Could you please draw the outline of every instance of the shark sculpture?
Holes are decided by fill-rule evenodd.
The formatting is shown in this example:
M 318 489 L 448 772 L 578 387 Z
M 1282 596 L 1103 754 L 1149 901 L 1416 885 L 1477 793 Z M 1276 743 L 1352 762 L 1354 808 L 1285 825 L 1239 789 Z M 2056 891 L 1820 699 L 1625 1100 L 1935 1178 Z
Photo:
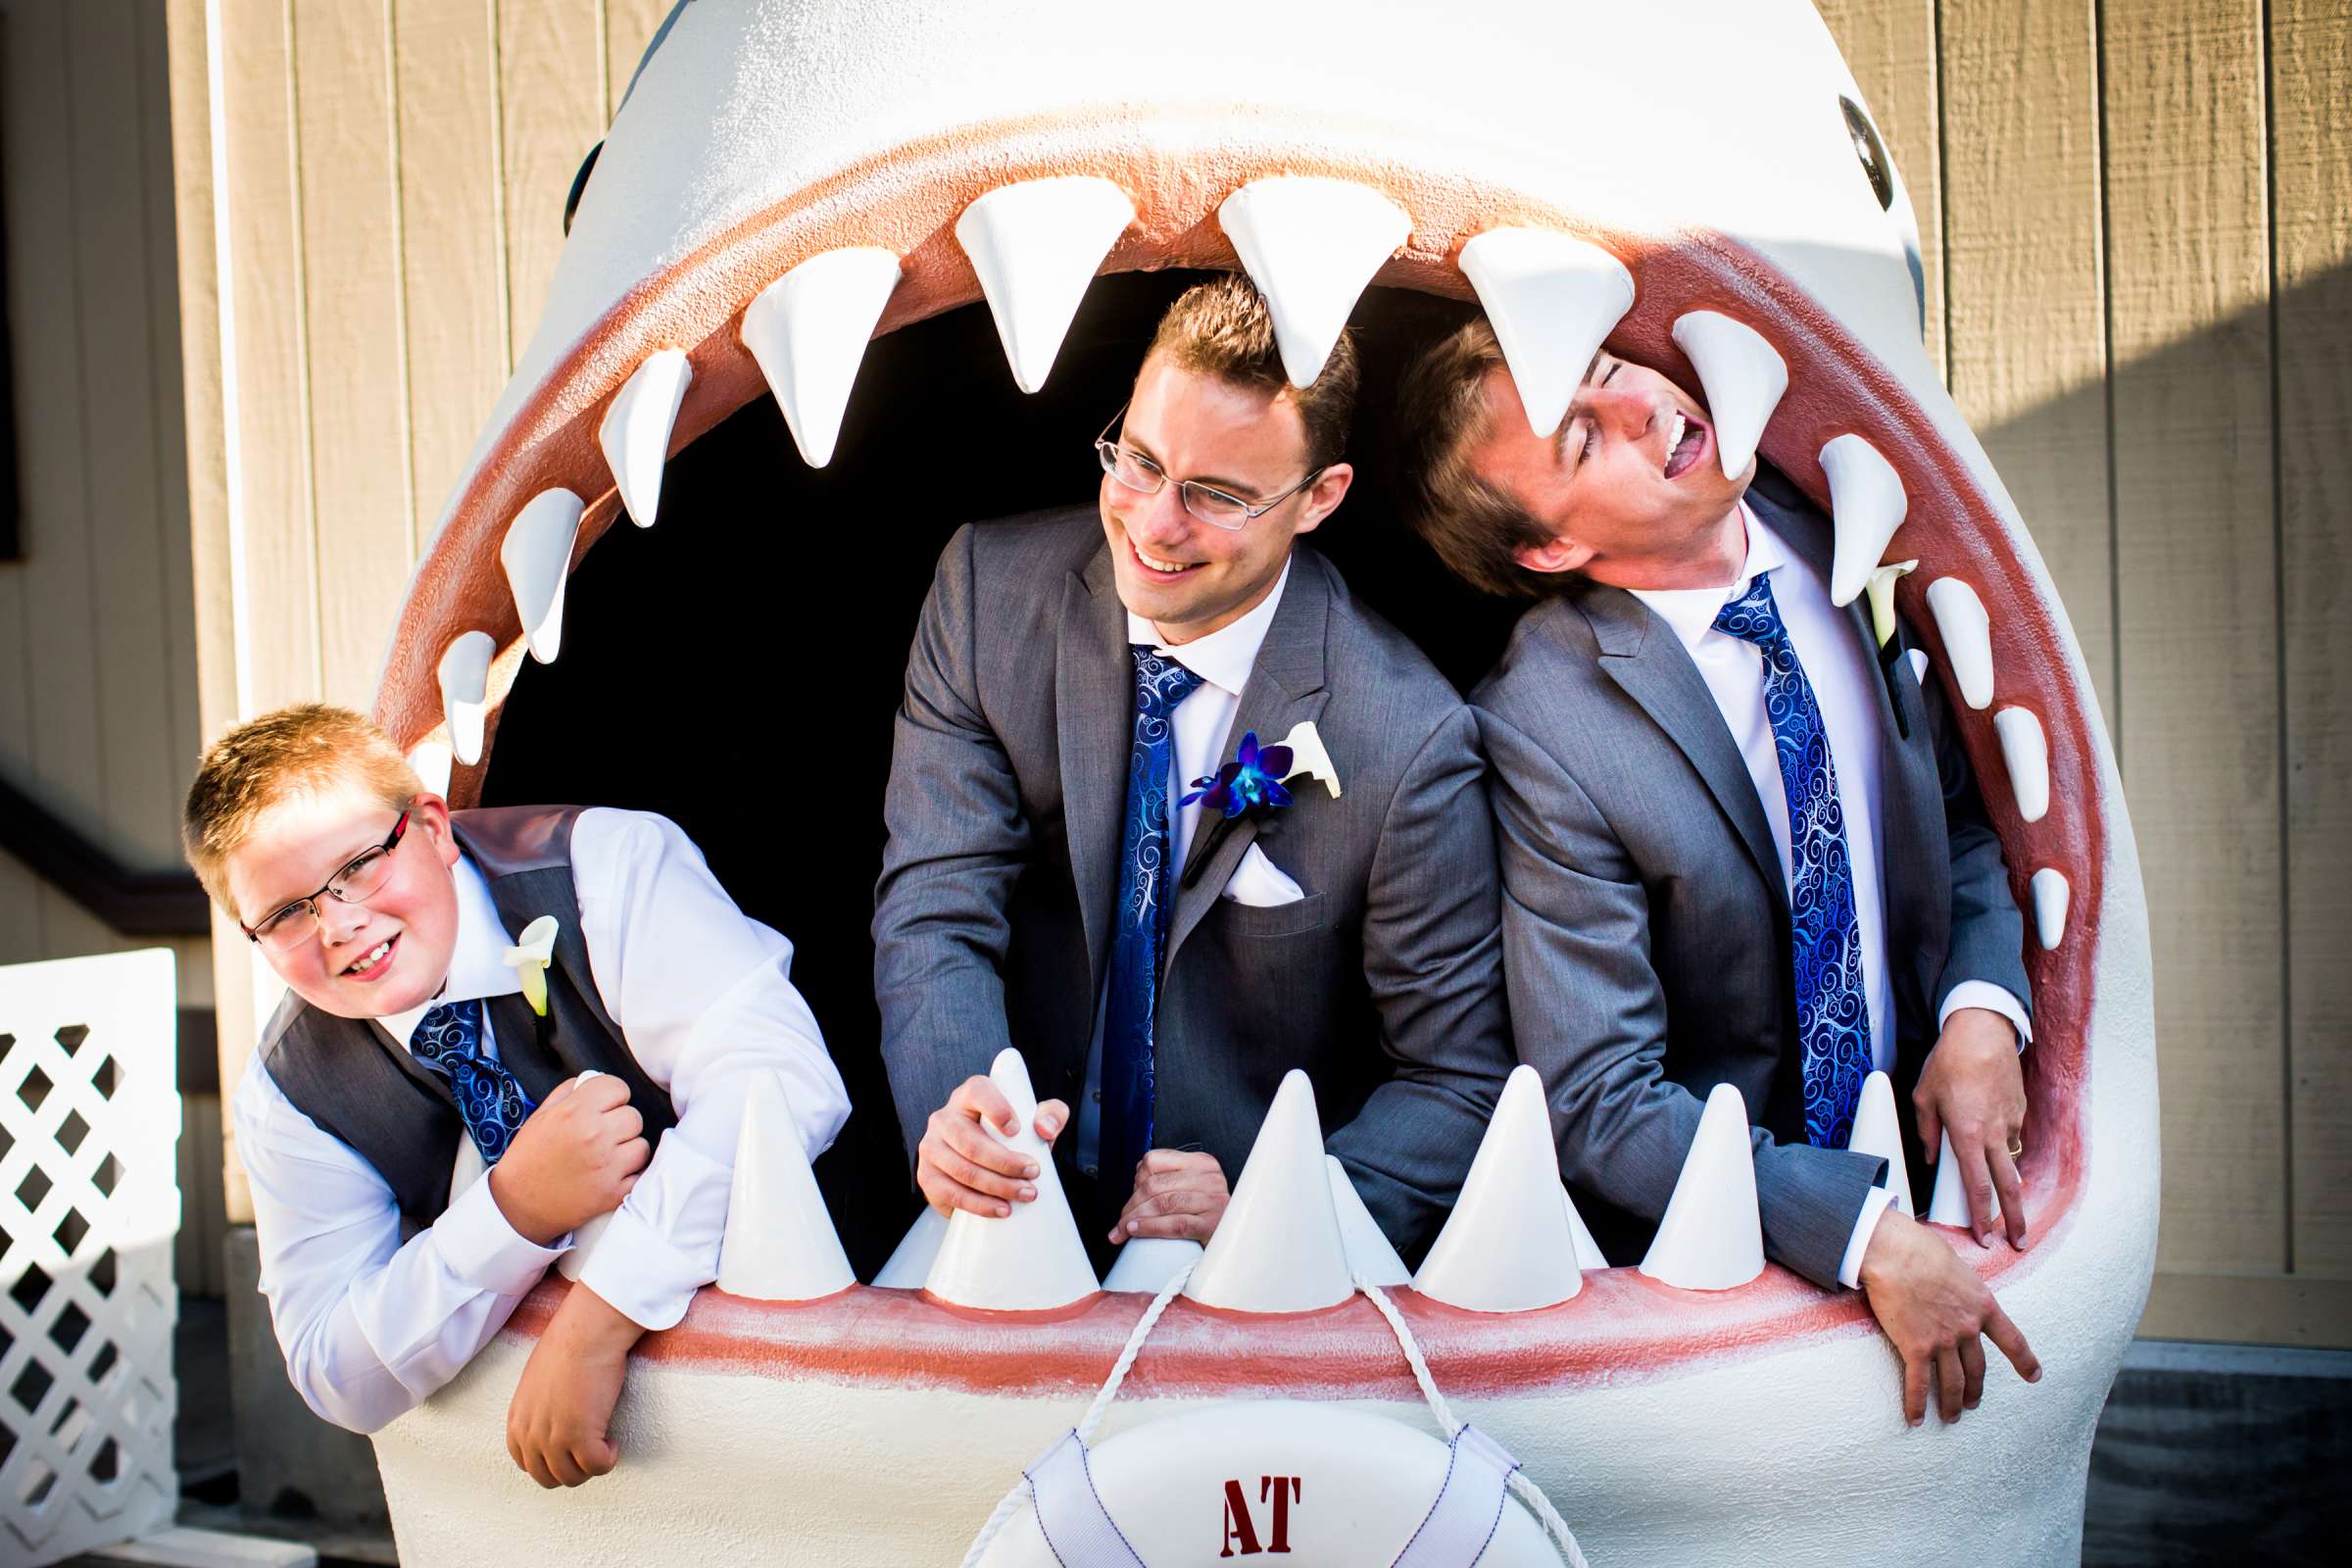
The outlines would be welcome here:
M 1949 692 L 2029 920 L 2037 1030 L 2029 1054 L 2031 1250 L 1952 1239 L 2032 1339 L 2047 1372 L 2029 1390 L 1996 1358 L 1983 1406 L 1955 1425 L 1902 1426 L 1896 1361 L 1858 1297 L 1827 1294 L 1776 1267 L 1728 1291 L 1685 1291 L 1630 1267 L 1588 1270 L 1568 1298 L 1530 1311 L 1471 1311 L 1399 1288 L 1396 1303 L 1461 1414 L 1514 1452 L 1600 1563 L 1953 1558 L 2025 1564 L 2075 1557 L 2092 1429 L 2147 1292 L 2157 1216 L 2156 1088 L 2146 906 L 2118 774 L 2079 651 L 2026 525 L 1923 351 L 1916 220 L 1858 89 L 1819 17 L 1802 1 L 1461 0 L 1447 7 L 1325 0 L 1116 4 L 1073 0 L 689 0 L 663 25 L 588 177 L 544 314 L 412 581 L 383 667 L 376 716 L 466 803 L 479 798 L 525 656 L 576 662 L 612 628 L 564 621 L 566 581 L 624 514 L 662 533 L 842 528 L 838 514 L 690 515 L 662 494 L 709 434 L 773 397 L 791 436 L 765 453 L 779 475 L 849 459 L 889 420 L 859 380 L 899 338 L 901 378 L 980 372 L 921 358 L 954 322 L 991 321 L 1010 374 L 987 368 L 991 406 L 1054 396 L 1072 319 L 1159 269 L 1247 269 L 1271 298 L 1293 376 L 1310 376 L 1344 320 L 1474 298 L 1494 318 L 1532 417 L 1554 416 L 1596 344 L 1666 370 L 1711 409 L 1727 464 L 1755 449 L 1833 514 L 1837 596 L 1852 599 L 1883 563 L 1918 562 L 1892 590 Z M 1151 1298 L 1104 1292 L 1051 1311 L 993 1313 L 871 1285 L 798 1303 L 705 1294 L 680 1327 L 642 1346 L 615 1421 L 622 1467 L 579 1494 L 543 1494 L 500 1460 L 507 1396 L 562 1287 L 550 1283 L 459 1381 L 375 1438 L 404 1560 L 952 1562 L 1025 1463 L 1074 1423 Z M 1387 1324 L 1364 1298 L 1273 1316 L 1174 1300 L 1112 1412 L 1114 1428 L 1230 1398 L 1321 1400 L 1419 1420 L 1416 1387 Z M 949 481 L 863 498 L 857 547 L 926 569 L 959 504 Z M 758 644 L 760 628 L 697 627 L 714 664 Z M 1314 1556 L 1303 1494 L 1288 1526 L 1300 1561 Z M 913 597 L 876 638 L 903 654 Z M 859 582 L 835 578 L 821 592 L 858 613 Z M 690 755 L 696 734 L 634 736 Z

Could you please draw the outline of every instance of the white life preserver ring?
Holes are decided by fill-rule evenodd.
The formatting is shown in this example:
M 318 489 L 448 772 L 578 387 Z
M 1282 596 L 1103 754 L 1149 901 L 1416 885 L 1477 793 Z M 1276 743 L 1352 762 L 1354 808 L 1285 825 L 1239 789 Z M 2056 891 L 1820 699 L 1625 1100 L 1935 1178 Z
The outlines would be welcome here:
M 980 1568 L 1153 1568 L 1233 1563 L 1259 1554 L 1297 1568 L 1556 1568 L 1562 1558 L 1540 1523 L 1505 1487 L 1514 1460 L 1471 1427 L 1461 1428 L 1451 1444 L 1384 1416 L 1327 1403 L 1235 1400 L 1150 1422 L 1089 1448 L 1072 1432 L 1028 1466 L 1029 1494 L 988 1544 Z

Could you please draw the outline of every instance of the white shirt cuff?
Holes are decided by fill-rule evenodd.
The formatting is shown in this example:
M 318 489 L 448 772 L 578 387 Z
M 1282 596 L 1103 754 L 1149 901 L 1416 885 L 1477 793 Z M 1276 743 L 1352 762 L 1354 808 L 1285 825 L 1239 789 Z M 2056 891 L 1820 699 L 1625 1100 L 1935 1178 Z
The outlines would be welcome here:
M 529 1290 L 569 1246 L 568 1235 L 552 1248 L 541 1248 L 516 1233 L 496 1201 L 489 1179 L 476 1180 L 453 1200 L 429 1230 L 451 1275 L 468 1286 L 501 1297 L 517 1296 Z
M 1884 1187 L 1874 1187 L 1866 1197 L 1838 1270 L 1839 1283 L 1848 1288 L 1858 1288 L 1861 1263 L 1880 1218 L 1893 1200 L 1891 1191 Z
M 673 1130 L 662 1138 L 654 1158 L 578 1267 L 577 1279 L 615 1309 L 650 1332 L 673 1327 L 682 1317 L 696 1291 L 715 1278 L 733 1174 Z
M 2008 1019 L 2017 1032 L 2020 1052 L 2032 1039 L 2030 1017 L 2021 1002 L 2005 988 L 1988 981 L 1969 980 L 1957 984 L 1947 996 L 1938 1012 L 1938 1033 L 1954 1012 L 1965 1007 L 1978 1007 L 1992 1011 Z

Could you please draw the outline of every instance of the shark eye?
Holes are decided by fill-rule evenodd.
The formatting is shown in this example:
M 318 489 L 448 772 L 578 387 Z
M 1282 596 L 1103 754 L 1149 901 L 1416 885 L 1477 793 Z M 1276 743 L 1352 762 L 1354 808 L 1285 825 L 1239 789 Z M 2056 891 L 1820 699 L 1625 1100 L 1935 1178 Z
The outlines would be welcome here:
M 1851 99 L 1840 96 L 1839 102 L 1855 152 L 1882 210 L 1891 210 L 1894 190 L 1891 165 L 1879 135 L 1866 111 Z

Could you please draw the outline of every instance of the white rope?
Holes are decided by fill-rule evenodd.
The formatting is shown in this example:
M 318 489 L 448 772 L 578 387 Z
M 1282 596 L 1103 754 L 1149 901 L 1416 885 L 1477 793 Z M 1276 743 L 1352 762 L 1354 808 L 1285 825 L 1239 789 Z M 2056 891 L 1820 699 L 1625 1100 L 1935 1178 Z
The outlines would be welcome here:
M 1197 1261 L 1189 1262 L 1161 1288 L 1130 1334 L 1107 1378 L 1074 1431 L 1082 1446 L 1089 1443 L 1147 1340 L 1171 1300 L 1183 1290 Z M 995 1508 L 962 1559 L 961 1568 L 975 1568 L 1000 1531 L 1021 1507 L 1030 1486 L 1025 1473 Z
M 1392 1329 L 1436 1421 L 1448 1442 L 1453 1440 L 1464 1424 L 1457 1420 L 1438 1387 L 1410 1328 L 1382 1289 L 1360 1274 L 1352 1282 L 1367 1296 Z M 1572 1532 L 1534 1481 L 1521 1468 L 1511 1471 L 1506 1484 L 1553 1539 L 1569 1568 L 1590 1568 Z

